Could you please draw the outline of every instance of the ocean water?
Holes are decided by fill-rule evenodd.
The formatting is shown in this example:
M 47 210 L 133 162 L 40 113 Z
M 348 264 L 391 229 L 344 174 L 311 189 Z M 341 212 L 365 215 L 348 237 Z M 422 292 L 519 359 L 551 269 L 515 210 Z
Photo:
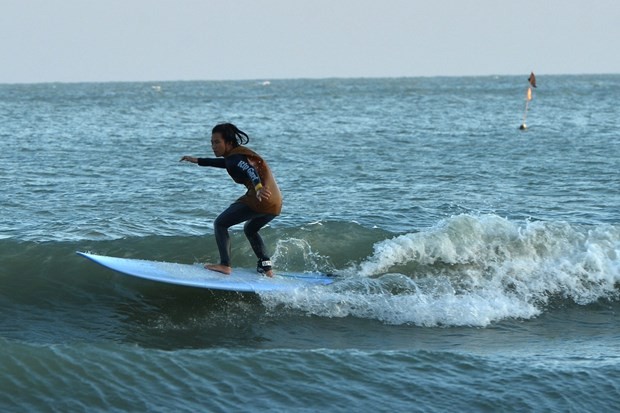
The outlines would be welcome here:
M 301 411 L 401 411 L 444 412 L 619 411 L 620 398 L 620 75 L 540 76 L 528 114 L 526 131 L 521 131 L 527 76 L 440 78 L 292 80 L 263 81 L 0 85 L 0 408 L 4 411 Z M 182 155 L 210 156 L 210 128 L 217 122 L 232 121 L 251 135 L 250 145 L 269 161 L 285 196 L 284 213 L 262 232 L 273 254 L 276 269 L 291 271 L 328 271 L 341 275 L 336 284 L 288 293 L 240 294 L 166 285 L 125 277 L 74 255 L 79 250 L 118 256 L 189 263 L 217 261 L 212 220 L 244 191 L 222 171 L 178 162 Z M 232 235 L 234 265 L 249 268 L 256 262 L 239 226 Z

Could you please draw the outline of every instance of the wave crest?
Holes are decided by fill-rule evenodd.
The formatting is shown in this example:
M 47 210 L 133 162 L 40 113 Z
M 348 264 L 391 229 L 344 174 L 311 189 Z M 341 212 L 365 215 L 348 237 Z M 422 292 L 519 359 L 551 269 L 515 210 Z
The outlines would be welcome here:
M 425 231 L 406 234 L 376 242 L 370 256 L 344 270 L 345 279 L 330 289 L 302 291 L 292 296 L 280 295 L 264 295 L 263 300 L 269 308 L 281 306 L 315 315 L 334 317 L 352 316 L 375 319 L 392 324 L 412 324 L 428 326 L 447 325 L 468 325 L 483 326 L 507 318 L 529 318 L 537 316 L 556 299 L 567 300 L 582 306 L 604 299 L 617 300 L 620 280 L 620 228 L 608 225 L 591 227 L 536 221 L 515 222 L 493 215 L 476 216 L 460 215 L 445 220 Z

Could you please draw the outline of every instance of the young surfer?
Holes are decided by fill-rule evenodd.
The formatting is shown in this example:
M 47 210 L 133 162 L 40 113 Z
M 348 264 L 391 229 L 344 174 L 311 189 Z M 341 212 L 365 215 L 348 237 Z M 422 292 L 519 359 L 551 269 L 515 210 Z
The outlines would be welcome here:
M 244 146 L 249 142 L 249 136 L 231 123 L 223 123 L 217 125 L 212 129 L 211 146 L 216 158 L 198 158 L 190 156 L 183 156 L 181 160 L 204 166 L 225 168 L 234 181 L 247 187 L 247 192 L 217 217 L 214 223 L 215 236 L 220 256 L 220 264 L 207 264 L 204 268 L 226 274 L 231 274 L 231 248 L 228 228 L 245 221 L 244 231 L 258 260 L 257 271 L 268 276 L 273 276 L 272 265 L 263 241 L 258 231 L 280 214 L 282 206 L 282 195 L 267 163 L 256 153 Z

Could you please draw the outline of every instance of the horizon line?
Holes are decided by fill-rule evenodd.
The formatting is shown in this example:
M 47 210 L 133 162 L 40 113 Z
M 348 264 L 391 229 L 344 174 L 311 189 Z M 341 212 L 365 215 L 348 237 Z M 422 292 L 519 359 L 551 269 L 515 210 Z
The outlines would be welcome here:
M 388 76 L 353 76 L 349 77 L 341 76 L 330 76 L 320 77 L 302 76 L 298 77 L 248 78 L 216 79 L 184 79 L 152 80 L 87 80 L 65 81 L 28 81 L 6 82 L 0 82 L 0 85 L 6 86 L 13 85 L 34 85 L 57 84 L 90 84 L 119 83 L 165 83 L 198 82 L 261 82 L 305 80 L 353 80 L 374 79 L 378 80 L 385 79 L 405 79 L 428 78 L 472 78 L 505 77 L 527 76 L 529 73 L 522 74 L 509 73 L 505 74 L 458 75 L 418 75 Z M 620 73 L 607 72 L 575 73 L 554 73 L 536 72 L 538 76 L 607 76 L 620 75 Z

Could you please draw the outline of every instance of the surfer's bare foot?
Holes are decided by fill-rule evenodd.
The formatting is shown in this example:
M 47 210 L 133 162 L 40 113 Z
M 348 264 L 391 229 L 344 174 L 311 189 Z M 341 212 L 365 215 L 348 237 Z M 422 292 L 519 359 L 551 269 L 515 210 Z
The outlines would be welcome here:
M 209 270 L 229 275 L 233 272 L 231 267 L 220 264 L 206 264 L 204 267 Z
M 274 274 L 272 270 L 272 263 L 270 259 L 259 259 L 257 265 L 257 271 L 258 273 L 268 277 L 273 277 Z

